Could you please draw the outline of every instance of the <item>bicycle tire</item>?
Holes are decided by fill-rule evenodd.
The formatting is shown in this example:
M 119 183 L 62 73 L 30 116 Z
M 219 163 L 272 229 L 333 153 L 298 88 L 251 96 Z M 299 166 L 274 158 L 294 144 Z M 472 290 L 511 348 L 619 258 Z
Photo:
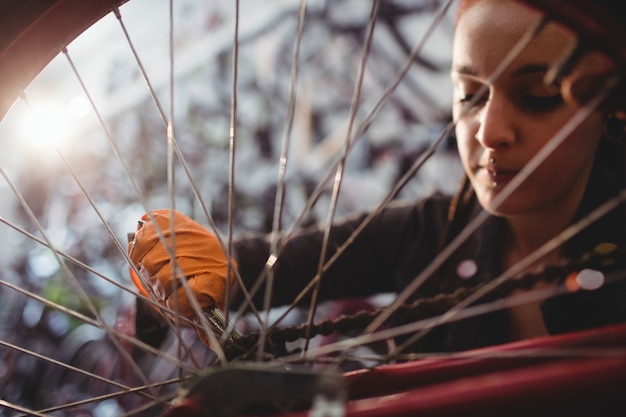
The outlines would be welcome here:
M 26 0 L 18 2 L 3 0 L 0 4 L 0 82 L 0 122 L 14 102 L 41 70 L 60 52 L 62 47 L 69 45 L 74 39 L 113 9 L 127 2 L 129 0 L 95 0 L 87 2 L 78 0 Z

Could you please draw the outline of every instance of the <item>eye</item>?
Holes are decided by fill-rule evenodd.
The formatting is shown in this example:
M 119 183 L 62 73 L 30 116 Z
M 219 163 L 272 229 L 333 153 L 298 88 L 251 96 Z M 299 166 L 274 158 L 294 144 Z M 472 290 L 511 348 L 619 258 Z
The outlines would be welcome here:
M 457 102 L 467 108 L 472 108 L 483 104 L 488 98 L 488 92 L 480 92 L 474 93 L 466 93 L 460 96 Z
M 553 111 L 560 107 L 565 103 L 561 94 L 555 94 L 547 96 L 530 95 L 526 95 L 522 96 L 520 100 L 522 107 L 529 111 L 540 113 L 545 113 Z

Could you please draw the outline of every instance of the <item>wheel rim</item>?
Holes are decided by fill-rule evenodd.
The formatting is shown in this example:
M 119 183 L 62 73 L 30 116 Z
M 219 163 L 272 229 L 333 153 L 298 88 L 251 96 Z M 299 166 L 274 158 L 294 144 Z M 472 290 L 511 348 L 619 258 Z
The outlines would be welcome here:
M 21 78 L 21 74 L 19 77 L 16 75 L 8 75 L 9 79 L 14 79 L 11 77 L 17 77 L 19 78 L 14 85 L 21 85 L 21 90 L 29 83 L 26 80 L 27 77 Z M 67 44 L 77 35 L 79 31 L 70 31 L 70 33 L 61 38 L 62 40 L 62 44 Z M 53 15 L 59 16 L 64 7 L 71 2 L 57 2 L 58 8 L 56 8 L 54 13 L 50 13 Z M 57 46 L 51 47 L 49 45 L 55 45 L 59 43 L 55 40 L 55 42 L 48 45 L 48 49 L 54 51 L 50 54 L 56 54 Z M 108 2 L 105 6 L 103 0 L 101 10 L 103 14 L 110 9 Z M 10 55 L 3 52 L 1 56 L 2 58 L 7 57 L 7 62 Z M 95 19 L 101 17 L 101 13 L 96 13 L 97 17 L 92 17 Z M 0 96 L 5 97 L 2 91 L 0 91 Z M 33 64 L 34 66 L 40 65 L 38 61 L 37 63 Z M 0 67 L 3 67 L 1 60 L 0 62 Z M 7 48 L 6 50 L 11 50 L 11 48 Z M 6 94 L 9 96 L 12 94 L 8 93 Z M 119 2 L 120 5 L 123 2 Z M 46 59 L 50 59 L 52 56 L 51 57 Z M 19 58 L 16 60 L 19 61 Z M 17 43 L 14 45 L 18 45 Z

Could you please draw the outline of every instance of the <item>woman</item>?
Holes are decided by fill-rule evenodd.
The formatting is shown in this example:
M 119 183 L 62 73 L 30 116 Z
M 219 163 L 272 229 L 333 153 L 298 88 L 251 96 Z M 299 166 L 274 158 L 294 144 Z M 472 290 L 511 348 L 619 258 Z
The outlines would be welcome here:
M 392 204 L 374 218 L 321 277 L 320 300 L 360 297 L 385 292 L 402 291 L 471 220 L 485 209 L 490 216 L 417 291 L 412 298 L 427 297 L 486 282 L 493 279 L 625 187 L 623 144 L 606 137 L 607 113 L 596 111 L 586 117 L 530 176 L 522 169 L 574 115 L 579 107 L 564 99 L 560 87 L 544 83 L 551 63 L 570 49 L 573 41 L 571 34 L 555 24 L 547 24 L 494 80 L 491 76 L 524 33 L 538 24 L 542 15 L 514 1 L 476 0 L 461 4 L 454 40 L 452 70 L 457 143 L 466 176 L 456 197 L 435 195 L 417 202 Z M 552 298 L 541 303 L 527 304 L 438 328 L 416 348 L 427 350 L 460 350 L 549 334 L 626 321 L 626 286 L 621 285 Z M 178 261 L 202 307 L 223 307 L 228 264 L 214 236 L 179 212 L 174 219 Z M 161 210 L 145 216 L 129 251 L 132 260 L 163 303 L 189 317 L 194 315 L 184 288 L 173 291 L 171 265 L 155 231 L 154 222 L 169 236 L 169 210 Z M 278 259 L 270 265 L 275 279 L 272 305 L 288 304 L 317 273 L 324 231 L 315 228 L 302 231 L 283 244 Z M 626 214 L 623 206 L 547 254 L 530 267 L 577 257 L 603 243 L 626 244 Z M 234 254 L 242 280 L 248 289 L 266 267 L 270 249 L 267 237 L 245 237 L 235 243 Z M 328 260 L 365 218 L 365 213 L 332 226 Z M 231 302 L 238 305 L 244 298 L 235 285 L 230 292 Z M 505 186 L 523 179 L 512 192 Z M 259 308 L 264 291 L 259 291 L 255 300 Z M 623 126 L 617 124 L 618 137 L 623 134 Z M 539 283 L 535 286 L 556 285 Z

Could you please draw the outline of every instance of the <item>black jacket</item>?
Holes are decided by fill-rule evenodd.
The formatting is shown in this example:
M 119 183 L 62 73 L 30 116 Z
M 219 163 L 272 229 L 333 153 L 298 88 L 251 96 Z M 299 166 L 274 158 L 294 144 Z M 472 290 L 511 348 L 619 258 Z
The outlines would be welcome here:
M 368 296 L 379 293 L 400 292 L 431 262 L 441 248 L 442 236 L 447 226 L 447 215 L 451 197 L 436 194 L 417 202 L 395 202 L 376 215 L 322 276 L 319 296 L 321 300 L 326 300 Z M 501 218 L 491 216 L 446 262 L 412 298 L 428 297 L 440 292 L 451 292 L 460 286 L 472 286 L 489 281 L 501 273 L 501 235 L 504 224 Z M 542 303 L 542 310 L 547 329 L 553 334 L 578 330 L 626 321 L 626 283 L 617 283 L 592 291 L 582 291 L 552 298 Z M 283 245 L 274 272 L 274 288 L 272 302 L 274 306 L 289 304 L 317 272 L 323 231 L 315 227 L 300 231 Z M 455 351 L 509 342 L 508 319 L 505 311 L 500 311 L 448 325 L 437 330 L 418 349 L 432 351 Z M 605 241 L 621 245 L 626 244 L 626 214 L 623 206 L 573 238 L 565 247 L 566 254 L 575 259 Z M 249 288 L 261 273 L 268 256 L 269 246 L 267 237 L 255 236 L 239 240 L 234 247 L 241 275 Z M 579 219 L 624 187 L 623 182 L 601 167 L 594 168 L 578 214 Z M 343 245 L 367 214 L 360 214 L 332 226 L 328 259 Z M 469 259 L 477 268 L 473 276 L 460 279 L 457 266 Z M 255 298 L 255 304 L 260 308 L 263 293 L 261 289 Z M 476 203 L 472 215 L 480 212 L 480 207 Z

